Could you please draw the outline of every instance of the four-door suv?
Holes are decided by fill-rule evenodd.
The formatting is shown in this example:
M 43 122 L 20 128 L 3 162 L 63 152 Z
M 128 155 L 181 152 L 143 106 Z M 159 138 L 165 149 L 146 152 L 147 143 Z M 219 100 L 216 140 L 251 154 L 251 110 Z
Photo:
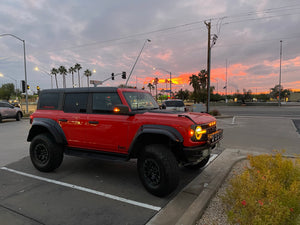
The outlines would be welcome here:
M 223 131 L 216 128 L 216 119 L 208 114 L 200 113 L 170 112 L 162 110 L 149 92 L 135 89 L 107 87 L 55 89 L 41 91 L 36 112 L 32 114 L 31 119 L 32 126 L 27 139 L 30 143 L 30 155 L 33 165 L 40 171 L 49 172 L 58 168 L 62 164 L 64 154 L 86 157 L 109 159 L 128 160 L 136 157 L 138 173 L 142 183 L 149 192 L 158 196 L 164 196 L 172 192 L 177 186 L 179 182 L 179 166 L 195 169 L 203 167 L 209 160 L 211 151 L 222 137 Z
M 0 124 L 2 121 L 2 119 L 14 118 L 18 121 L 20 121 L 23 115 L 21 109 L 17 107 L 15 107 L 7 102 L 0 102 Z

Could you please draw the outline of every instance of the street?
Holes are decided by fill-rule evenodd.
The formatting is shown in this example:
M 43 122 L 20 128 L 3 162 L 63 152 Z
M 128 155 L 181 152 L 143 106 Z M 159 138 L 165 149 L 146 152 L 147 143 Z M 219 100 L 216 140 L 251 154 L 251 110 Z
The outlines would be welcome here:
M 41 173 L 33 167 L 28 156 L 29 145 L 26 141 L 28 131 L 30 127 L 28 118 L 21 121 L 7 120 L 0 124 L 0 185 L 1 189 L 0 196 L 0 212 L 1 224 L 12 220 L 17 224 L 127 224 L 145 224 L 176 196 L 180 191 L 203 171 L 192 171 L 182 168 L 180 172 L 180 185 L 174 193 L 164 198 L 155 197 L 146 191 L 139 180 L 136 168 L 136 161 L 122 162 L 95 160 L 65 156 L 62 166 L 53 173 Z M 274 107 L 217 107 L 224 117 L 219 117 L 217 122 L 219 127 L 224 129 L 224 137 L 218 150 L 214 153 L 216 158 L 223 149 L 238 149 L 256 153 L 270 153 L 274 150 L 285 150 L 288 155 L 300 154 L 300 136 L 298 132 L 300 123 L 300 107 L 284 107 L 278 108 Z

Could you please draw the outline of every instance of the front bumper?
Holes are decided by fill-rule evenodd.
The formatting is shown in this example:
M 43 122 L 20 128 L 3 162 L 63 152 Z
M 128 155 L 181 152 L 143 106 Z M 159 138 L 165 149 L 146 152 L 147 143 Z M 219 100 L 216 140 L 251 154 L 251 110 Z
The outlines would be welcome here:
M 185 159 L 184 165 L 185 164 L 194 164 L 201 161 L 211 154 L 211 151 L 215 148 L 217 143 L 223 138 L 223 131 L 224 130 L 220 129 L 215 132 L 210 134 L 208 134 L 208 139 L 206 143 L 206 144 L 198 146 L 190 147 L 183 147 L 183 152 Z

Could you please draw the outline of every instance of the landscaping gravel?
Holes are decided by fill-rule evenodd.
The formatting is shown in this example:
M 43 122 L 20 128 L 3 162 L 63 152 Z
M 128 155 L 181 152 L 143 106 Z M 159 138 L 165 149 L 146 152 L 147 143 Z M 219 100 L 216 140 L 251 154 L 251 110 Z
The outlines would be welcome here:
M 195 224 L 198 225 L 229 225 L 229 223 L 227 223 L 227 216 L 225 211 L 224 206 L 220 197 L 224 195 L 229 185 L 229 180 L 233 178 L 234 176 L 243 172 L 244 171 L 244 167 L 247 166 L 248 161 L 246 160 L 242 160 L 244 161 L 239 162 L 234 166 L 222 185 L 219 189 L 215 196 L 216 197 L 213 197 L 208 206 L 206 210 L 199 221 Z

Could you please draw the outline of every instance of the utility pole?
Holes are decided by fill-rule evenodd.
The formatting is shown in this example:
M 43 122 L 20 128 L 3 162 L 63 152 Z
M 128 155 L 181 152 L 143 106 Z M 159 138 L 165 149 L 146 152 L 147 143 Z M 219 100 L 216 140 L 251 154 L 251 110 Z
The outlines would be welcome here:
M 280 108 L 281 104 L 281 100 L 280 96 L 281 92 L 281 69 L 282 55 L 282 40 L 280 40 L 280 65 L 279 80 L 279 94 L 278 105 Z
M 206 22 L 206 21 L 204 22 L 208 30 L 208 43 L 207 60 L 207 104 L 206 109 L 207 113 L 209 113 L 209 109 L 210 95 L 210 73 L 211 51 L 210 40 L 211 42 L 211 22 Z
M 226 85 L 228 85 L 227 80 L 227 68 L 228 64 L 227 63 L 227 58 L 226 61 L 226 82 L 225 86 L 226 90 L 226 98 L 225 102 L 227 103 L 228 102 L 227 95 L 228 94 L 227 91 L 228 86 Z

